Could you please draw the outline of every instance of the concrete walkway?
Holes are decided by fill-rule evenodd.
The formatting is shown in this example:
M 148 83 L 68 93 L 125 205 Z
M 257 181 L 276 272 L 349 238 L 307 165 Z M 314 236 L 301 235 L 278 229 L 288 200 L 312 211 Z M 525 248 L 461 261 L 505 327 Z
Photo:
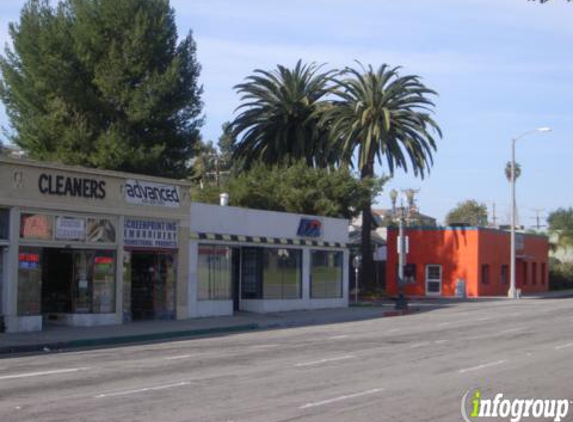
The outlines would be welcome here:
M 335 309 L 259 314 L 240 312 L 233 316 L 202 318 L 174 321 L 152 321 L 134 322 L 121 325 L 92 327 L 47 327 L 42 332 L 20 333 L 0 333 L 0 354 L 51 351 L 69 348 L 81 348 L 156 341 L 206 335 L 226 334 L 243 331 L 345 322 L 385 317 L 397 315 L 392 304 L 381 304 L 373 307 L 353 307 L 341 309 Z

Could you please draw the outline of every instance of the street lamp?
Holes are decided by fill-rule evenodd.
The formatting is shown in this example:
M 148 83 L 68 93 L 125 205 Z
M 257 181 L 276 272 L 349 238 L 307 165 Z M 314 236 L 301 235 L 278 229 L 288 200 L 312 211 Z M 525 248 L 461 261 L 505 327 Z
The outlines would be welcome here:
M 531 134 L 550 132 L 553 130 L 548 127 L 541 127 L 523 133 L 516 137 L 512 138 L 511 147 L 511 175 L 510 179 L 511 189 L 511 235 L 510 246 L 511 250 L 510 255 L 510 288 L 507 295 L 511 298 L 517 298 L 516 281 L 516 262 L 515 239 L 516 211 L 516 189 L 515 170 L 516 166 L 515 155 L 515 146 L 517 141 Z
M 404 218 L 404 208 L 401 202 L 399 221 L 398 248 L 398 278 L 397 282 L 398 286 L 398 297 L 395 304 L 396 309 L 399 310 L 407 309 L 407 302 L 405 298 L 405 283 L 404 276 L 405 254 Z M 396 216 L 396 201 L 398 197 L 398 191 L 394 189 L 390 193 L 390 198 L 392 202 L 393 213 L 394 219 Z M 413 200 L 413 193 L 412 198 Z

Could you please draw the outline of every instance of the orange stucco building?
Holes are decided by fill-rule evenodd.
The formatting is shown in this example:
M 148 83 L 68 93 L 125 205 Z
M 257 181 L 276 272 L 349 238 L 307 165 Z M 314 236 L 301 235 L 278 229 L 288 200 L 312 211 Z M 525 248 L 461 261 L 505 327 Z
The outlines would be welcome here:
M 407 296 L 455 296 L 457 280 L 464 280 L 467 297 L 507 295 L 510 279 L 510 232 L 494 229 L 470 227 L 446 227 L 444 228 L 408 228 L 404 230 L 408 246 L 406 258 L 405 276 L 406 282 L 405 292 Z M 524 293 L 540 292 L 548 290 L 548 238 L 544 236 L 518 233 L 516 237 L 516 287 Z M 389 296 L 396 296 L 398 292 L 397 280 L 398 266 L 397 241 L 398 229 L 389 229 L 387 238 L 388 250 L 386 273 L 386 288 Z

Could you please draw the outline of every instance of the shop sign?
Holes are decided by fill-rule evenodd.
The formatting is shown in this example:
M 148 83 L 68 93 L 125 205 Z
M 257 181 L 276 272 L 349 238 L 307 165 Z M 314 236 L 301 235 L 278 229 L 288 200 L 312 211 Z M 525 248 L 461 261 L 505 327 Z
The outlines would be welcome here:
M 40 214 L 22 214 L 21 218 L 20 237 L 23 238 L 31 238 L 45 240 L 51 240 L 52 234 L 52 220 L 51 216 Z
M 173 208 L 178 208 L 180 204 L 179 187 L 172 185 L 166 185 L 143 181 L 129 179 L 126 180 L 124 189 L 126 202 L 132 204 L 157 206 Z
M 63 240 L 76 240 L 80 241 L 85 239 L 86 231 L 86 227 L 85 220 L 80 218 L 60 217 L 56 217 L 56 226 L 55 235 L 56 239 Z
M 19 268 L 22 269 L 38 269 L 39 267 L 39 254 L 33 253 L 19 253 Z
M 42 172 L 38 179 L 38 189 L 43 194 L 49 195 L 66 196 L 86 198 L 104 199 L 106 195 L 105 187 L 106 181 L 88 178 L 46 174 Z
M 298 229 L 297 235 L 303 237 L 314 237 L 316 238 L 321 236 L 322 232 L 322 226 L 321 221 L 317 219 L 301 218 Z
M 178 248 L 178 224 L 174 221 L 146 220 L 130 219 L 126 219 L 124 225 L 124 246 L 158 248 Z

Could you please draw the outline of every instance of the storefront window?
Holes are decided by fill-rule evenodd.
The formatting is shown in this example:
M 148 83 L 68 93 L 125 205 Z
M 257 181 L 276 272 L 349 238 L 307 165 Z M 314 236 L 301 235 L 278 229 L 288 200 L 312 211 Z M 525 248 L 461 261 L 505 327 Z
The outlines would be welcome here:
M 18 255 L 18 315 L 22 316 L 39 315 L 41 311 L 41 281 L 42 277 L 41 256 L 41 249 L 21 248 Z
M 93 218 L 87 218 L 87 238 L 88 242 L 109 243 L 114 243 L 116 240 L 116 230 L 114 221 L 109 219 Z
M 21 214 L 20 237 L 24 239 L 52 240 L 53 223 L 53 219 L 52 216 L 43 214 Z
M 199 244 L 198 263 L 198 300 L 231 300 L 232 263 L 231 256 L 231 248 L 223 246 Z
M 281 248 L 265 248 L 263 255 L 263 299 L 293 299 L 301 297 L 301 273 L 302 255 L 301 250 Z
M 96 252 L 93 263 L 93 313 L 115 313 L 115 257 L 113 253 L 109 252 Z
M 311 291 L 310 293 L 312 298 L 338 298 L 342 297 L 342 292 L 343 256 L 342 252 L 334 251 L 320 251 L 316 250 L 311 252 Z
M 0 209 L 0 240 L 7 240 L 9 236 L 9 210 L 7 209 Z
M 86 223 L 85 218 L 78 218 L 59 216 L 56 217 L 55 234 L 55 239 L 59 240 L 76 241 L 84 241 L 86 233 Z
M 74 291 L 73 304 L 73 313 L 92 313 L 92 283 L 94 271 L 93 265 L 94 261 L 94 251 L 74 251 L 72 255 L 72 276 L 73 280 L 72 289 Z M 66 282 L 64 286 L 64 295 L 66 290 L 68 290 Z M 61 253 L 61 250 L 54 250 L 54 253 Z M 60 262 L 64 262 L 63 258 Z M 55 284 L 52 288 L 56 288 Z

